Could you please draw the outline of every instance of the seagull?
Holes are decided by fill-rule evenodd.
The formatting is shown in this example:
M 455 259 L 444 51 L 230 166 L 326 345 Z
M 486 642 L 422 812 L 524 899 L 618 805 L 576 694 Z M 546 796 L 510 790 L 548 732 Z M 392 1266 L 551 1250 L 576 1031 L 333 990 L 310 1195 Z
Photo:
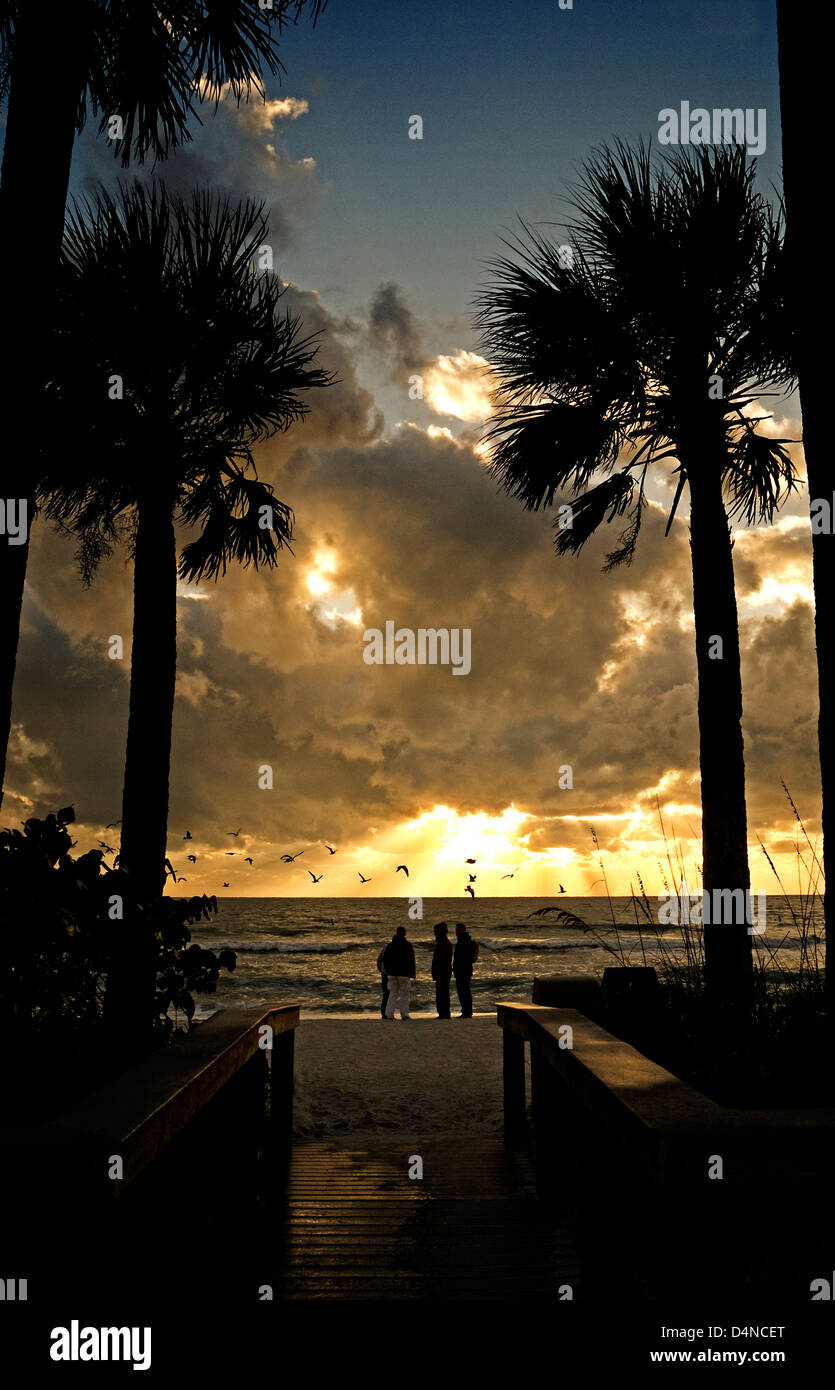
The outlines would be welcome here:
M 188 858 L 189 862 L 196 863 L 197 861 L 197 856 L 195 855 L 189 855 Z
M 360 878 L 362 883 L 366 883 L 372 880 L 370 879 L 372 878 L 365 878 L 361 873 L 357 873 Z
M 516 866 L 513 872 L 506 874 L 501 876 L 502 879 L 508 878 L 512 878 L 517 871 L 518 871 L 521 866 Z
M 292 863 L 297 858 L 301 856 L 305 852 L 303 850 L 294 855 L 284 854 L 279 857 L 283 862 Z
M 186 882 L 188 881 L 186 877 L 176 877 L 176 882 L 179 883 Z
M 403 871 L 406 875 L 408 879 L 409 876 L 409 871 L 406 865 L 400 865 L 396 867 L 396 872 Z
M 229 835 L 236 837 L 241 833 L 241 829 L 239 826 L 238 830 L 231 832 L 225 832 Z
M 337 852 L 335 848 L 330 846 L 327 842 L 321 842 L 328 850 L 331 855 L 335 854 Z
M 474 864 L 478 861 L 474 858 L 468 858 L 464 861 L 468 864 Z
M 318 883 L 324 875 L 319 874 L 318 878 L 312 871 L 308 870 L 308 872 L 312 879 L 314 883 Z
M 105 826 L 105 829 L 116 828 L 122 824 L 121 820 L 116 821 Z
M 253 865 L 253 860 L 251 857 L 247 857 L 246 856 L 245 861 L 246 862 L 251 866 Z
M 560 883 L 559 886 L 559 893 L 563 895 L 566 891 L 565 887 Z
M 470 896 L 474 899 L 475 895 L 474 891 L 471 885 L 469 883 L 464 890 L 471 895 Z
M 110 854 L 115 853 L 115 850 L 103 841 L 98 839 L 98 844 L 106 853 Z
M 224 888 L 230 886 L 228 882 L 224 882 L 222 885 Z
M 234 856 L 235 852 L 231 851 L 228 851 L 224 853 L 228 856 Z
M 183 837 L 184 840 L 190 840 L 193 838 L 191 834 L 190 830 L 187 830 L 185 835 Z
M 477 877 L 476 875 L 469 874 L 469 882 L 472 883 L 476 881 Z

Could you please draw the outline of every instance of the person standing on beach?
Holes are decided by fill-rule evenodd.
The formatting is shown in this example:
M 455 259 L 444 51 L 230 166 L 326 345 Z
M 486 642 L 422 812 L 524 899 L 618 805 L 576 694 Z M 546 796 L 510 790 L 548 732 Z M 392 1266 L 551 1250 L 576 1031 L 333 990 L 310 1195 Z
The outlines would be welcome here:
M 395 1007 L 399 1005 L 401 1019 L 405 1020 L 409 1018 L 409 1002 L 410 984 L 416 978 L 415 958 L 413 949 L 406 937 L 406 929 L 400 925 L 385 951 L 383 957 L 383 966 L 387 976 L 388 998 L 385 1016 L 390 1019 L 394 1017 Z
M 434 926 L 436 942 L 432 960 L 431 973 L 435 983 L 437 1018 L 446 1019 L 451 1018 L 450 1007 L 450 985 L 453 961 L 453 949 L 448 937 L 448 929 L 446 921 Z
M 377 960 L 377 968 L 381 976 L 382 995 L 381 1000 L 381 1016 L 385 1019 L 389 994 L 388 985 L 388 978 L 385 972 L 384 965 L 384 957 L 387 947 L 384 946 L 379 952 Z
M 456 941 L 453 960 L 453 972 L 455 976 L 457 992 L 461 1007 L 461 1018 L 471 1018 L 473 1014 L 473 1006 L 471 984 L 474 963 L 478 960 L 478 947 L 469 934 L 464 924 L 456 923 Z

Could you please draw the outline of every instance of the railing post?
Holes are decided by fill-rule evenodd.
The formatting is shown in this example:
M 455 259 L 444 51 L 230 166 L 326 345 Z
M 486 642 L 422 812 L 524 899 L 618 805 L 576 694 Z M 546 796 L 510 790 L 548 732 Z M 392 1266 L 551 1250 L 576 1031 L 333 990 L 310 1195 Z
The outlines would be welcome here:
M 281 1168 L 285 1169 L 289 1164 L 292 1141 L 294 1074 L 294 1046 L 295 1030 L 291 1028 L 273 1037 L 271 1053 L 270 1096 L 270 1124 L 272 1144 Z
M 531 1042 L 531 1102 L 534 1142 L 534 1157 L 537 1193 L 541 1200 L 547 1201 L 553 1199 L 558 1180 L 557 1171 L 558 1137 L 557 1095 L 554 1075 L 547 1060 Z
M 504 1108 L 504 1141 L 508 1146 L 518 1147 L 526 1132 L 525 1064 L 524 1039 L 504 1027 L 503 1032 L 503 1086 Z

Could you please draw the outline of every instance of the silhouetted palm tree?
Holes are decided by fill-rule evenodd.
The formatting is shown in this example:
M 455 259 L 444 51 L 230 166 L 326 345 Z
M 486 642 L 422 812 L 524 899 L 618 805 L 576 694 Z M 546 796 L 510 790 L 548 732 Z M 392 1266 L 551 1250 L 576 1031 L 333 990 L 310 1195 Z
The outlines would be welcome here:
M 292 512 L 255 473 L 250 448 L 307 413 L 298 392 L 328 384 L 328 374 L 310 365 L 317 351 L 312 339 L 299 338 L 299 319 L 276 313 L 282 288 L 276 276 L 255 274 L 253 258 L 267 231 L 262 207 L 250 202 L 235 207 L 206 191 L 185 200 L 169 197 L 160 185 L 136 185 L 114 197 L 102 190 L 69 212 L 60 275 L 53 379 L 47 392 L 50 429 L 72 440 L 78 463 L 47 467 L 42 487 L 48 514 L 79 534 L 81 570 L 88 581 L 102 555 L 127 532 L 134 556 L 134 618 L 129 717 L 122 815 L 121 867 L 131 873 L 139 898 L 153 898 L 163 891 L 176 652 L 177 524 L 187 529 L 178 575 L 188 583 L 219 576 L 231 562 L 272 566 L 292 534 Z
M 77 0 L 44 8 L 27 0 L 0 0 L 0 95 L 9 92 L 0 188 L 0 264 L 8 268 L 26 265 L 35 272 L 25 279 L 7 275 L 3 314 L 5 341 L 14 345 L 3 370 L 0 405 L 6 458 L 11 461 L 6 494 L 26 500 L 30 525 L 35 505 L 35 478 L 29 455 L 28 432 L 39 408 L 45 377 L 44 330 L 49 321 L 60 254 L 73 144 L 90 108 L 104 133 L 114 115 L 123 121 L 123 136 L 113 144 L 123 163 L 164 158 L 171 148 L 190 139 L 188 123 L 203 100 L 218 100 L 220 88 L 228 82 L 237 100 L 262 89 L 261 73 L 281 70 L 276 37 L 305 12 L 316 21 L 328 0 L 274 0 L 270 9 L 246 0 L 212 3 L 208 0 Z M 2 798 L 28 546 L 2 546 L 0 556 L 0 803 Z
M 556 521 L 556 551 L 577 553 L 600 524 L 622 517 L 628 522 L 605 568 L 631 562 L 640 528 L 648 469 L 669 460 L 679 477 L 668 530 L 684 486 L 688 487 L 698 677 L 704 889 L 749 888 L 738 625 L 729 516 L 768 521 L 795 475 L 783 443 L 760 433 L 750 413 L 755 394 L 788 378 L 773 328 L 782 275 L 781 223 L 754 188 L 754 172 L 741 146 L 681 153 L 654 169 L 648 150 L 631 151 L 620 142 L 613 150 L 603 149 L 587 165 L 575 201 L 569 242 L 559 247 L 531 229 L 493 264 L 493 280 L 478 301 L 484 348 L 498 374 L 497 409 L 489 429 L 494 474 L 528 509 L 551 505 L 560 494 L 573 496 L 573 525 L 565 513 Z M 751 977 L 751 942 L 745 926 L 714 925 L 705 929 L 706 980 L 715 991 L 744 994 Z M 722 659 L 712 659 L 712 638 L 722 637 Z
M 827 930 L 835 936 L 835 720 L 831 717 L 835 703 L 835 664 L 827 653 L 835 620 L 835 543 L 832 532 L 835 507 L 835 480 L 828 429 L 829 398 L 831 393 L 828 353 L 823 351 L 812 321 L 820 313 L 821 265 L 817 250 L 820 239 L 821 202 L 819 149 L 812 133 L 829 128 L 829 56 L 826 45 L 816 44 L 806 8 L 777 0 L 783 169 L 786 211 L 786 255 L 791 292 L 786 299 L 791 321 L 792 357 L 797 372 L 803 424 L 803 440 L 810 501 L 826 500 L 831 525 L 828 531 L 816 522 L 812 535 L 813 574 L 819 695 L 819 742 L 821 769 L 824 888 L 824 913 Z M 835 964 L 825 972 L 829 1014 L 835 1019 Z

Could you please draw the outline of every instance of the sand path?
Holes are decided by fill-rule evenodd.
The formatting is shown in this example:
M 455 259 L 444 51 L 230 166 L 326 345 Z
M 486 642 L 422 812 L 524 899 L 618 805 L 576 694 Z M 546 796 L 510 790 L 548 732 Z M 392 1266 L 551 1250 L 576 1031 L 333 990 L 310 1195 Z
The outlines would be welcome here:
M 295 1094 L 295 1134 L 297 1140 L 319 1139 L 350 1147 L 392 1138 L 405 1143 L 439 1135 L 500 1136 L 502 1131 L 502 1085 L 501 1034 L 494 1014 L 478 1016 L 470 1020 L 422 1018 L 384 1022 L 379 1019 L 304 1019 L 296 1033 Z

